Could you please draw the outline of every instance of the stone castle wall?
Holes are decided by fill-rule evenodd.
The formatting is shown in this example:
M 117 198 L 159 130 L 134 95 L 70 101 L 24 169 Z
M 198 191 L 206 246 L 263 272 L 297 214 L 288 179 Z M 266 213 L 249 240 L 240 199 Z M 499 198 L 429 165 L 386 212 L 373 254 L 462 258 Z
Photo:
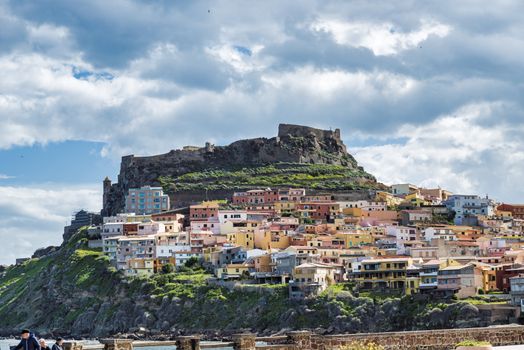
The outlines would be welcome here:
M 279 124 L 278 131 L 278 137 L 282 138 L 287 136 L 291 135 L 295 137 L 306 137 L 312 134 L 319 140 L 332 138 L 341 142 L 340 129 L 336 129 L 335 131 L 329 130 L 323 130 L 315 128 L 298 125 L 288 124 Z

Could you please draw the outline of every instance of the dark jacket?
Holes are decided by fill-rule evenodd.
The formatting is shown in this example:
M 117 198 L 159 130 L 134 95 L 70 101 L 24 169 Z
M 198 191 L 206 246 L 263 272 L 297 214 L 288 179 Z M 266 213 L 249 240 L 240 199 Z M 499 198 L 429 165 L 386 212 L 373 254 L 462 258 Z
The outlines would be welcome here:
M 19 344 L 15 347 L 15 350 L 41 350 L 40 344 L 39 343 L 34 335 L 35 334 L 30 334 L 29 338 L 27 339 L 22 339 Z
M 63 348 L 57 344 L 56 343 L 52 346 L 52 350 L 63 350 Z

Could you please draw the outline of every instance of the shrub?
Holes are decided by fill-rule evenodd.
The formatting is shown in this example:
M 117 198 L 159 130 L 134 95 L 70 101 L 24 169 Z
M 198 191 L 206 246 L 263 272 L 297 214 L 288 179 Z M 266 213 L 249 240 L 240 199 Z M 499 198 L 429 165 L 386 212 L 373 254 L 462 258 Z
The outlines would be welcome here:
M 185 267 L 190 268 L 200 267 L 200 262 L 198 258 L 196 257 L 190 257 L 185 263 Z
M 167 274 L 171 273 L 175 271 L 175 266 L 173 264 L 169 263 L 162 266 L 162 273 Z
M 357 341 L 350 343 L 350 344 L 339 347 L 338 350 L 384 350 L 384 346 L 378 345 L 374 343 L 366 343 Z

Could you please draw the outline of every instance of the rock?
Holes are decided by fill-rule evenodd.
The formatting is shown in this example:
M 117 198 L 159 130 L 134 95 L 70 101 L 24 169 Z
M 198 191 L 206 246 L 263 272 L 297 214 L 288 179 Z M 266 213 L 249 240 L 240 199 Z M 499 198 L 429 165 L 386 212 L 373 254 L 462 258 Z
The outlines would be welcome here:
M 60 247 L 54 246 L 49 246 L 45 248 L 40 248 L 36 250 L 33 254 L 31 258 L 41 258 L 45 256 L 49 255 L 56 252 L 59 248 Z
M 254 167 L 280 163 L 325 164 L 340 165 L 356 171 L 363 172 L 355 160 L 348 152 L 341 138 L 339 128 L 334 131 L 318 129 L 300 125 L 280 124 L 278 130 L 278 136 L 271 138 L 259 138 L 236 141 L 226 146 L 187 147 L 180 150 L 172 150 L 165 154 L 153 156 L 141 157 L 130 155 L 122 158 L 118 183 L 111 184 L 110 181 L 105 185 L 104 206 L 102 213 L 106 215 L 113 215 L 123 209 L 125 197 L 129 188 L 140 187 L 146 185 L 160 185 L 159 176 L 176 177 L 191 172 L 196 172 L 208 169 L 230 169 L 242 167 Z M 222 198 L 232 194 L 234 189 L 223 191 L 217 191 L 216 195 Z M 179 192 L 173 199 L 180 206 L 185 203 Z M 366 179 L 372 185 L 377 184 L 374 178 L 369 173 Z
M 77 335 L 89 335 L 93 328 L 93 324 L 96 317 L 97 313 L 91 310 L 92 311 L 87 311 L 77 317 L 73 325 L 71 330 L 72 334 Z

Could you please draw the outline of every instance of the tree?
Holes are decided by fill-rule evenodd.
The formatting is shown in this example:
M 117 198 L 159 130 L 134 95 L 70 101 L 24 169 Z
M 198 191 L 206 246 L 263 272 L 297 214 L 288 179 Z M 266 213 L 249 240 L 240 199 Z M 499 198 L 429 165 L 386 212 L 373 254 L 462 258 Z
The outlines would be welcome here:
M 173 264 L 169 263 L 164 265 L 163 265 L 161 269 L 162 273 L 166 274 L 171 273 L 175 271 L 175 266 Z
M 200 262 L 198 258 L 196 257 L 191 257 L 184 263 L 185 267 L 190 268 L 198 267 L 200 264 Z

